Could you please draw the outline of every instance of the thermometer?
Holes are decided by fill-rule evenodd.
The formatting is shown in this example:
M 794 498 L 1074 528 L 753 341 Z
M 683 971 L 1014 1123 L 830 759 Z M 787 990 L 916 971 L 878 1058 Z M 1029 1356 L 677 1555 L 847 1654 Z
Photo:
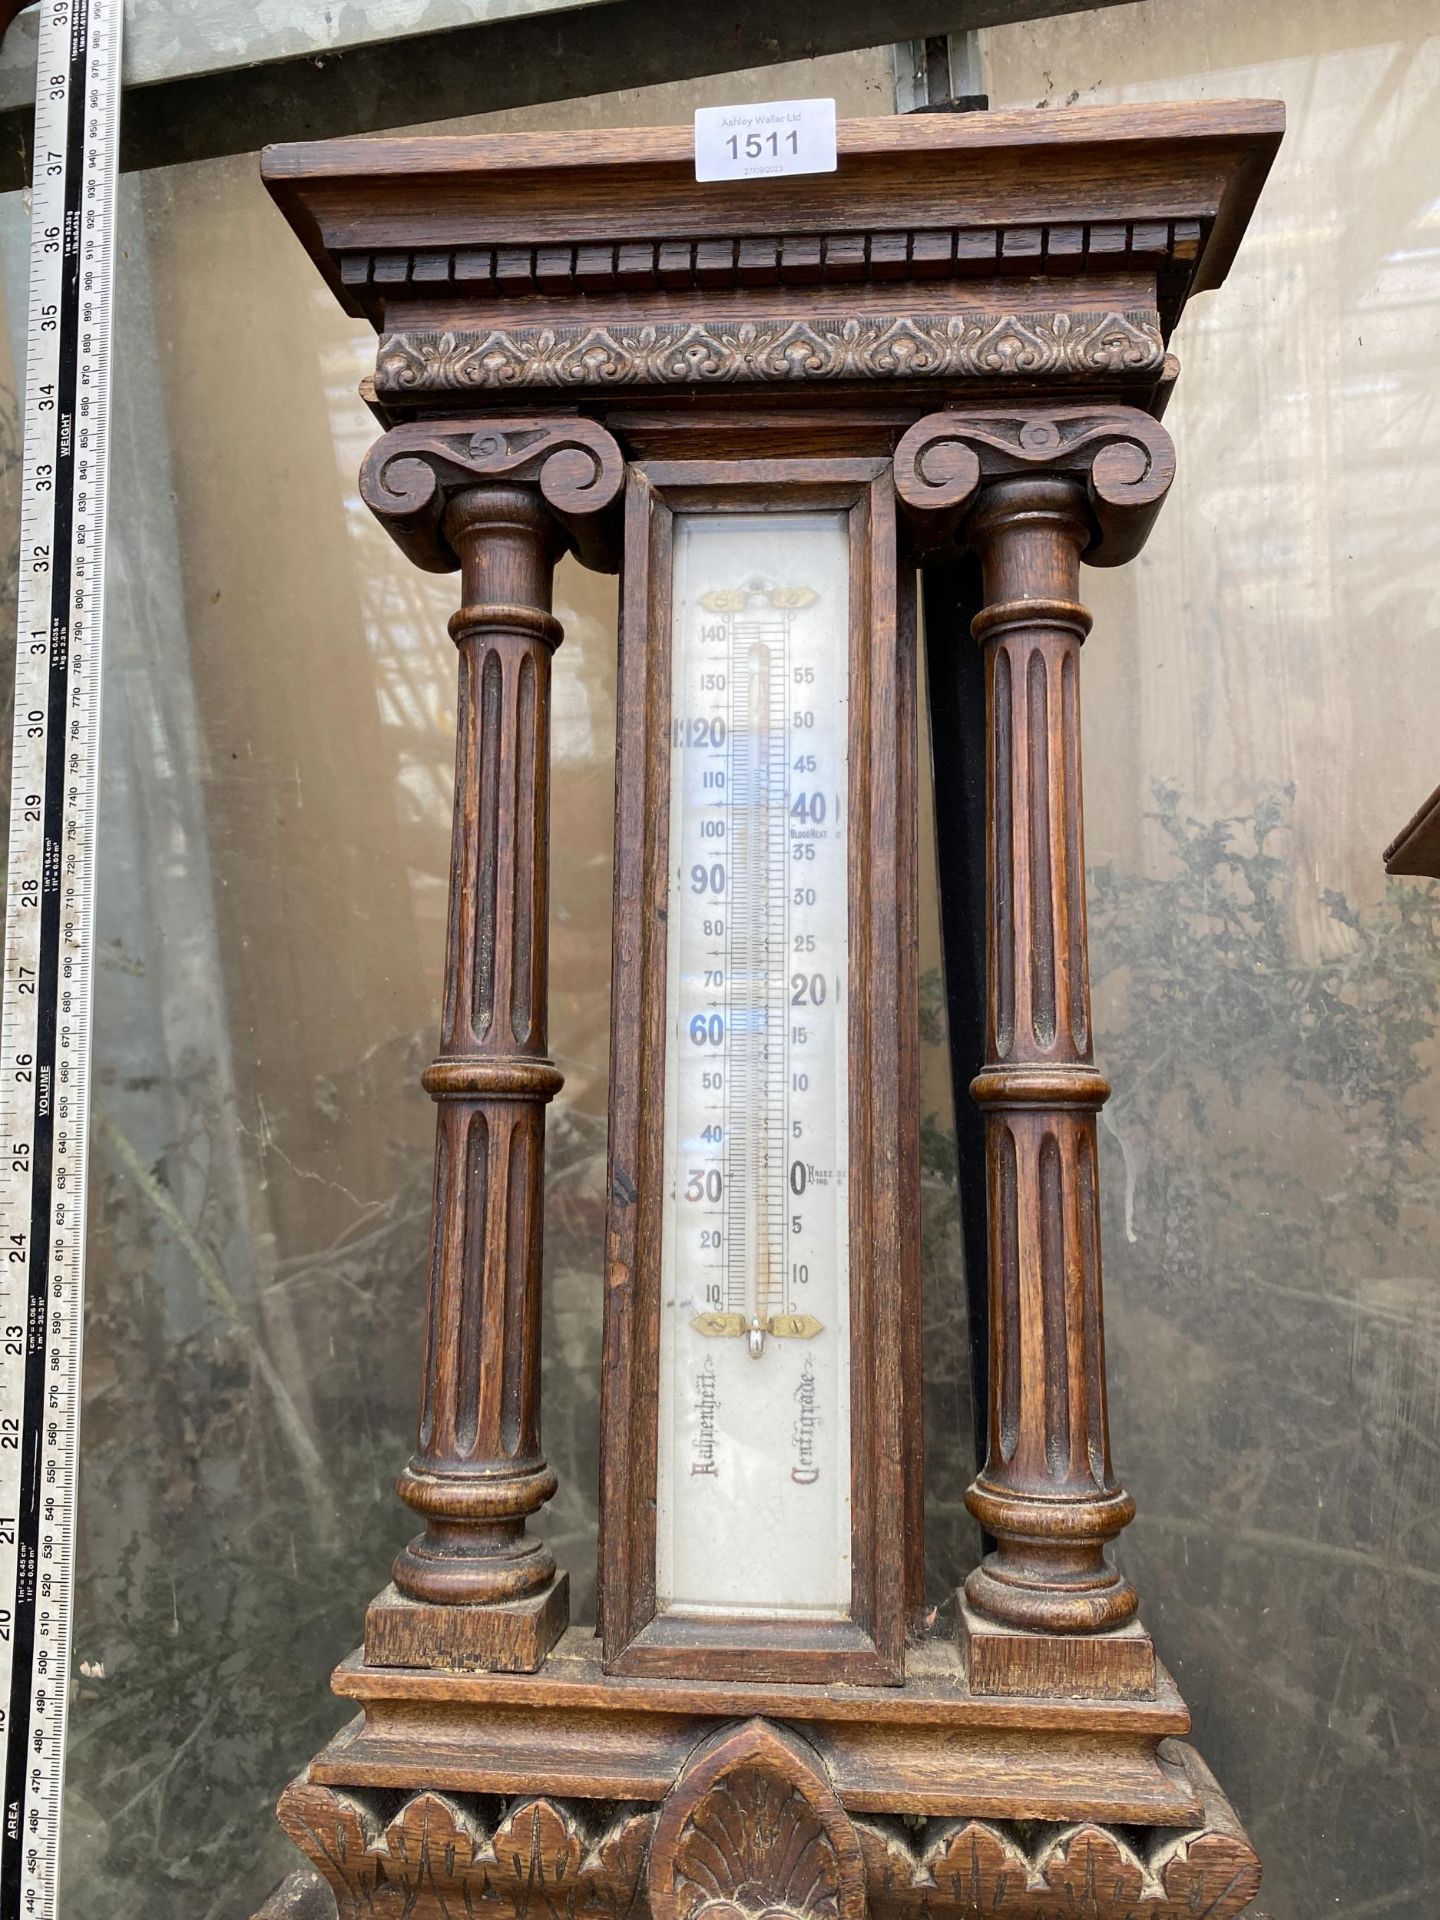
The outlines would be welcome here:
M 847 761 L 849 708 L 848 541 L 843 513 L 680 514 L 674 536 L 661 1392 L 657 1544 L 658 1601 L 671 1612 L 846 1617 L 850 1602 Z

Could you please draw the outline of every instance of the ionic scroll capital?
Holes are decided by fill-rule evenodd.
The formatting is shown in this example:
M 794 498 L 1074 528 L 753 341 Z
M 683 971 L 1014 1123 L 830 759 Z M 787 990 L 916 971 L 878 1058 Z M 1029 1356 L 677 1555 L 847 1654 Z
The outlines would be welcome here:
M 1175 475 L 1174 447 L 1167 432 L 1153 417 L 1133 407 L 1072 405 L 933 413 L 916 422 L 899 441 L 894 458 L 897 495 L 914 544 L 922 555 L 967 543 L 965 524 L 988 482 L 1011 476 L 1072 478 L 1084 488 L 1094 526 L 1084 556 L 1093 565 L 1118 565 L 1133 558 L 1143 544 Z
M 619 559 L 618 511 L 625 470 L 624 456 L 612 436 L 593 421 L 580 417 L 507 419 L 473 418 L 412 422 L 392 428 L 368 453 L 359 473 L 361 497 L 414 564 L 433 572 L 454 571 L 461 561 L 442 529 L 446 507 L 457 494 L 486 485 L 533 485 L 583 564 L 601 571 L 615 571 Z

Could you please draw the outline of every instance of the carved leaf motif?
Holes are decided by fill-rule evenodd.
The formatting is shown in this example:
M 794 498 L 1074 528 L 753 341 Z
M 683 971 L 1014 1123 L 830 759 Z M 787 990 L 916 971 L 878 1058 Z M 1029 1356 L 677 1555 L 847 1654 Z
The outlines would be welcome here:
M 653 1920 L 760 1920 L 760 1916 L 803 1915 L 809 1920 L 863 1920 L 865 1905 L 864 1867 L 856 1834 L 814 1756 L 799 1740 L 758 1720 L 716 1736 L 698 1750 L 663 1806 L 651 1851 L 649 1890 Z
M 586 1847 L 574 1820 L 548 1799 L 532 1799 L 513 1808 L 494 1833 L 491 1844 L 495 1864 L 492 1882 L 496 1892 L 519 1911 L 524 1909 L 528 1896 L 542 1889 L 568 1888 L 577 1878 Z
M 921 1859 L 922 1871 L 928 1875 L 945 1904 L 964 1913 L 1019 1906 L 1031 1878 L 1031 1866 L 1020 1846 L 996 1825 L 977 1821 L 944 1822 L 929 1840 Z
M 1224 1920 L 1243 1911 L 1259 1893 L 1262 1875 L 1259 1861 L 1242 1833 L 1208 1830 L 1202 1833 L 1180 1835 L 1165 1847 L 1161 1856 L 1152 1862 L 1177 1920 Z
M 312 1861 L 334 1889 L 344 1917 L 348 1900 L 351 1912 L 360 1912 L 359 1902 L 374 1890 L 376 1875 L 371 1849 L 381 1840 L 378 1828 L 368 1820 L 364 1806 L 358 1798 L 323 1787 L 312 1786 L 302 1779 L 289 1786 L 281 1797 L 277 1811 L 280 1824 L 293 1843 Z
M 855 1823 L 864 1854 L 871 1920 L 1201 1920 L 1234 1920 L 1256 1895 L 1262 1875 L 1253 1851 L 1219 1796 L 1208 1809 L 1212 1825 L 1193 1833 L 1155 1832 L 1146 1839 L 1143 1857 L 1130 1836 L 1089 1823 L 1067 1828 L 1018 1829 L 1001 1822 L 956 1820 L 930 1823 L 916 1843 L 895 1823 L 867 1820 Z
M 381 1846 L 376 1848 L 376 1888 L 369 1908 L 360 1911 L 397 1920 L 414 1914 L 429 1888 L 435 1891 L 437 1920 L 451 1920 L 441 1889 L 459 1889 L 471 1883 L 478 1890 L 484 1883 L 484 1867 L 476 1862 L 484 1846 L 483 1833 L 457 1804 L 440 1793 L 421 1793 L 406 1803 L 386 1827 Z
M 697 1920 L 868 1920 L 899 1920 L 1234 1920 L 1259 1892 L 1260 1863 L 1208 1774 L 1200 1780 L 1208 1825 L 1196 1831 L 1117 1832 L 1095 1824 L 1017 1828 L 992 1820 L 936 1819 L 910 1830 L 893 1818 L 848 1819 L 830 1787 L 817 1756 L 795 1736 L 757 1721 L 721 1734 L 698 1751 L 663 1807 L 611 1809 L 602 1831 L 592 1829 L 596 1804 L 540 1797 L 514 1803 L 498 1817 L 495 1801 L 437 1792 L 418 1792 L 382 1824 L 389 1797 L 295 1782 L 281 1799 L 280 1822 L 335 1892 L 339 1920 Z
M 923 1896 L 916 1885 L 917 1863 L 903 1832 L 889 1820 L 856 1821 L 856 1832 L 861 1848 L 868 1899 L 872 1912 L 882 1907 L 888 1912 L 907 1910 L 920 1904 Z
M 1058 1837 L 1038 1863 L 1045 1885 L 1064 1902 L 1060 1911 L 1075 1915 L 1077 1920 L 1108 1920 L 1112 1914 L 1128 1915 L 1138 1909 L 1145 1878 L 1142 1863 L 1114 1832 L 1087 1823 Z
M 713 1902 L 738 1906 L 742 1911 L 761 1913 L 778 1907 L 823 1920 L 837 1920 L 839 1873 L 834 1851 L 807 1800 L 792 1786 L 770 1771 L 739 1769 L 693 1813 L 692 1823 L 676 1849 L 677 1884 L 700 1897 L 687 1899 L 682 1891 L 681 1911 L 688 1915 Z
M 656 1810 L 651 1809 L 622 1816 L 603 1833 L 585 1870 L 592 1903 L 611 1920 L 622 1920 L 633 1911 L 644 1912 L 643 1893 L 646 1861 L 657 1817 Z
M 592 1846 L 577 1805 L 538 1798 L 515 1803 L 488 1836 L 476 1802 L 423 1792 L 409 1799 L 382 1830 L 363 1797 L 297 1781 L 282 1798 L 280 1814 L 287 1833 L 319 1869 L 335 1892 L 340 1920 L 474 1920 L 482 1913 L 507 1920 L 626 1920 L 640 1901 L 649 1838 L 657 1817 L 653 1810 L 622 1809 Z

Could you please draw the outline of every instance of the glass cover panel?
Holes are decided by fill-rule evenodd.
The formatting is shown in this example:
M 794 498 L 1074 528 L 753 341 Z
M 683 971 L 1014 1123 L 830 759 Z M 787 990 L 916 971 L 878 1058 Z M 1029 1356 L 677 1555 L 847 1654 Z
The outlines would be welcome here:
M 657 1586 L 662 1609 L 846 1618 L 850 1603 L 847 974 L 848 534 L 844 512 L 678 516 L 674 539 L 664 1201 Z
M 374 331 L 343 313 L 263 189 L 254 153 L 121 175 L 102 772 L 79 1547 L 59 1920 L 234 1920 L 257 1909 L 301 1859 L 273 1816 L 276 1796 L 339 1724 L 327 1681 L 414 1522 L 392 1485 L 414 1442 L 436 1115 L 417 1078 L 434 1053 L 441 995 L 455 750 L 456 653 L 445 632 L 459 582 L 412 568 L 359 500 L 355 472 L 380 431 L 356 390 L 375 358 Z M 604 1229 L 614 771 L 616 582 L 565 559 L 557 573 L 551 781 L 550 1046 L 566 1077 L 546 1128 L 544 1448 L 561 1488 L 534 1525 L 570 1575 L 572 1619 L 593 1621 Z M 884 49 L 500 112 L 427 133 L 687 124 L 698 104 L 833 94 L 842 117 L 889 107 Z M 0 194 L 0 763 L 8 764 L 29 228 L 25 195 Z

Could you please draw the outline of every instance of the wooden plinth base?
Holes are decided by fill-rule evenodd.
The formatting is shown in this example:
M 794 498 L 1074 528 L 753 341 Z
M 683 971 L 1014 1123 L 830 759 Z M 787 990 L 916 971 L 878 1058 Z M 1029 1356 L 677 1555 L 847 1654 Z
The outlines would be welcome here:
M 568 1631 L 535 1674 L 380 1669 L 353 1655 L 334 1674 L 335 1690 L 363 1710 L 281 1797 L 281 1824 L 333 1890 L 338 1920 L 370 1920 L 391 1911 L 410 1920 L 532 1920 L 538 1909 L 584 1920 L 691 1920 L 703 1904 L 800 1920 L 866 1915 L 876 1920 L 1061 1920 L 1235 1920 L 1259 1891 L 1259 1861 L 1199 1756 L 1176 1739 L 1190 1720 L 1167 1672 L 1157 1665 L 1151 1699 L 976 1695 L 955 1642 L 937 1638 L 909 1651 L 903 1687 L 674 1681 L 606 1675 L 593 1635 Z
M 761 1721 L 751 1721 L 712 1737 L 682 1771 L 664 1805 L 623 1805 L 551 1795 L 537 1784 L 515 1801 L 414 1786 L 398 1805 L 393 1791 L 321 1784 L 311 1771 L 288 1788 L 280 1803 L 281 1824 L 333 1888 L 339 1920 L 367 1920 L 390 1911 L 409 1920 L 523 1920 L 538 1910 L 614 1920 L 680 1920 L 712 1886 L 731 1912 L 730 1889 L 776 1914 L 864 1913 L 881 1920 L 1058 1920 L 1080 1914 L 1096 1920 L 1235 1920 L 1260 1889 L 1260 1865 L 1233 1812 L 1196 1753 L 1178 1742 L 1166 1742 L 1161 1760 L 1197 1807 L 1196 1824 L 1186 1829 L 1079 1822 L 1017 1825 L 980 1818 L 900 1823 L 842 1809 L 806 1741 Z M 835 1880 L 846 1898 L 819 1900 Z
M 1193 1826 L 1203 1817 L 1193 1786 L 1158 1751 L 1163 1740 L 1189 1731 L 1189 1713 L 1162 1667 L 1152 1700 L 980 1698 L 972 1694 L 955 1644 L 939 1638 L 909 1651 L 903 1687 L 681 1682 L 605 1675 L 594 1635 L 571 1629 L 536 1674 L 381 1670 L 353 1655 L 334 1674 L 335 1691 L 364 1710 L 313 1762 L 309 1778 L 328 1787 L 410 1789 L 422 1786 L 471 1794 L 548 1794 L 652 1803 L 665 1797 L 695 1748 L 721 1724 L 759 1717 L 785 1722 L 813 1746 L 848 1811 Z
M 410 1600 L 392 1583 L 366 1609 L 364 1662 L 379 1668 L 435 1669 L 462 1674 L 481 1671 L 515 1674 L 536 1673 L 568 1624 L 568 1576 L 560 1571 L 540 1593 L 496 1606 L 450 1606 Z
M 960 1595 L 957 1635 L 965 1660 L 970 1692 L 981 1697 L 1056 1697 L 1081 1700 L 1154 1699 L 1159 1669 L 1150 1637 L 1137 1619 L 1120 1630 L 1103 1634 L 1059 1636 L 1006 1627 L 977 1614 Z

